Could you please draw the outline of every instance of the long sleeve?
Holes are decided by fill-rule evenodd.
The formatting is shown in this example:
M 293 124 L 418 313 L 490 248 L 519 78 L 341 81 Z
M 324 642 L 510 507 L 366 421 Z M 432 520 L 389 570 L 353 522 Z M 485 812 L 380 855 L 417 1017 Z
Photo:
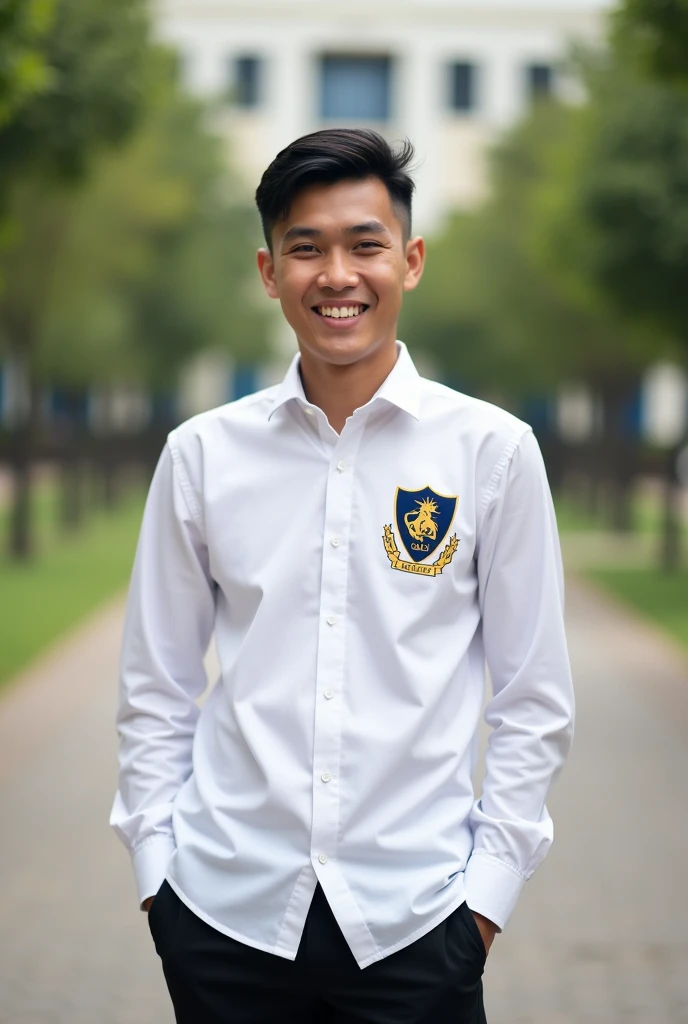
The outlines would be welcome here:
M 545 804 L 548 788 L 565 760 L 572 737 L 574 701 L 563 619 L 563 573 L 554 511 L 542 457 L 532 431 L 510 442 L 494 472 L 485 505 L 477 559 L 484 644 L 493 690 L 484 716 L 491 729 L 482 794 L 469 816 L 475 844 L 465 875 L 468 906 L 502 927 L 512 911 L 522 887 L 544 857 L 553 839 L 553 826 Z
M 199 711 L 195 699 L 207 685 L 203 662 L 212 631 L 214 616 L 214 586 L 209 570 L 201 516 L 179 457 L 168 442 L 160 458 L 148 495 L 131 581 L 123 638 L 117 724 L 119 739 L 119 785 L 109 822 L 131 853 L 140 902 L 158 891 L 175 845 L 172 823 L 173 800 L 192 770 L 192 744 Z

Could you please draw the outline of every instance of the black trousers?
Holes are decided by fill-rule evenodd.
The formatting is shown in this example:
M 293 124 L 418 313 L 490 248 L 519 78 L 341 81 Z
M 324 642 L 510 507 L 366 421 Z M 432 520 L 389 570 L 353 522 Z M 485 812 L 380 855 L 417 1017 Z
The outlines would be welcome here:
M 165 881 L 149 910 L 149 922 L 179 1024 L 391 1024 L 486 1024 L 481 985 L 486 952 L 476 922 L 465 904 L 418 941 L 361 970 L 354 959 L 318 884 L 295 961 L 255 949 L 218 932 L 190 911 Z

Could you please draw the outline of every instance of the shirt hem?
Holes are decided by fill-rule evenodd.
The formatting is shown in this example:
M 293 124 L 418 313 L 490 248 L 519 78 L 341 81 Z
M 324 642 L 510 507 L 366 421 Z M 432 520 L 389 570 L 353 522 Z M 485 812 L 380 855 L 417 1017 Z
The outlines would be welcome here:
M 220 924 L 206 913 L 200 910 L 182 891 L 170 875 L 166 874 L 165 879 L 179 898 L 193 913 L 208 925 L 217 931 L 245 945 L 292 961 L 296 959 L 296 951 L 292 952 L 250 939 L 239 933 Z
M 459 900 L 455 901 L 428 922 L 418 928 L 408 936 L 396 943 L 361 961 L 357 961 L 360 968 L 362 969 L 391 955 L 419 940 L 444 921 L 467 900 L 464 892 Z

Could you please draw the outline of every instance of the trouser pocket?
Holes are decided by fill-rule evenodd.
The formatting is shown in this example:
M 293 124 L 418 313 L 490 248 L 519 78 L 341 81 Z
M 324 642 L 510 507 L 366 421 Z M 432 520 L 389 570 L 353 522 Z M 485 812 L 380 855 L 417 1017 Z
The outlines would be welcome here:
M 174 936 L 181 908 L 181 901 L 168 882 L 164 880 L 148 911 L 148 924 L 158 955 L 162 958 L 169 952 Z
M 481 973 L 484 968 L 487 956 L 487 953 L 483 939 L 474 916 L 465 901 L 456 911 L 456 915 L 464 930 L 464 932 L 475 954 L 476 960 L 480 965 Z

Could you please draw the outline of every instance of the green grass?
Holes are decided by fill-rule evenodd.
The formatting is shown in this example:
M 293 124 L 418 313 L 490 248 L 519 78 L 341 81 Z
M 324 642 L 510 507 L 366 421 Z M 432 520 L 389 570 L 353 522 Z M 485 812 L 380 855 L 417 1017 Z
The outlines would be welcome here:
M 565 496 L 556 496 L 555 505 L 558 528 L 560 532 L 588 532 L 600 528 L 600 522 L 573 502 Z
M 55 524 L 57 516 L 57 496 L 55 488 L 45 487 L 38 491 L 34 506 L 38 549 L 36 558 L 26 565 L 3 560 L 0 565 L 0 685 L 54 641 L 126 584 L 130 574 L 143 508 L 144 497 L 141 491 L 123 501 L 116 511 L 91 513 L 80 530 L 67 538 L 61 536 Z M 4 509 L 0 516 L 0 539 L 6 543 L 7 531 L 7 513 Z
M 660 625 L 688 648 L 688 568 L 671 573 L 651 568 L 598 568 L 590 571 L 589 576 L 621 600 Z
M 583 506 L 573 501 L 566 495 L 558 495 L 555 501 L 558 528 L 562 532 L 579 532 L 600 531 L 609 530 L 609 519 L 602 514 L 593 517 Z M 663 511 L 659 500 L 646 494 L 636 494 L 631 501 L 631 516 L 634 532 L 641 536 L 659 536 L 663 520 Z M 683 525 L 684 544 L 688 549 L 688 519 Z
M 600 555 L 598 563 L 591 566 L 582 563 L 578 572 L 599 584 L 613 596 L 664 629 L 688 649 L 688 566 L 673 572 L 665 572 L 656 565 L 639 563 L 637 549 L 631 544 L 629 548 L 629 564 L 604 564 L 604 556 Z M 659 555 L 662 524 L 662 510 L 659 498 L 646 494 L 635 495 L 632 503 L 633 537 L 650 539 L 650 545 Z M 609 533 L 608 522 L 602 517 L 592 517 L 567 497 L 557 497 L 556 506 L 558 524 L 562 535 L 579 533 L 581 542 L 590 531 Z M 683 551 L 688 555 L 688 521 L 683 526 Z

